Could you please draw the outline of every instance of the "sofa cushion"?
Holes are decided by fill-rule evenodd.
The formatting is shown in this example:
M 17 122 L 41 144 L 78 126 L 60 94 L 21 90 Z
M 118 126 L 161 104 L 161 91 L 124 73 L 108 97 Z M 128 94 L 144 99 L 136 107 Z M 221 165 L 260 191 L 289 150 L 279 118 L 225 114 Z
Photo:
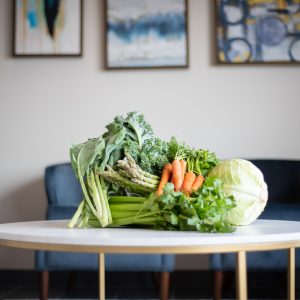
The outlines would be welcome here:
M 83 198 L 83 197 L 80 185 L 69 162 L 64 164 L 53 165 L 46 168 L 45 177 L 46 187 L 46 191 L 48 202 L 50 206 L 52 205 L 66 207 L 77 207 Z
M 249 252 L 247 252 L 247 268 L 253 270 L 270 270 L 279 271 L 286 270 L 288 265 L 288 250 L 277 250 L 275 251 Z M 221 255 L 221 261 L 218 269 L 217 265 L 212 269 L 234 270 L 236 262 L 235 258 L 236 258 L 235 254 L 230 253 L 226 255 Z M 296 268 L 300 269 L 300 250 L 296 250 Z
M 251 160 L 262 172 L 264 176 L 266 182 L 268 186 L 269 196 L 270 202 L 299 203 L 300 205 L 300 161 L 292 160 L 278 160 L 266 159 L 260 160 Z
M 296 221 L 300 221 L 300 201 L 298 204 L 294 203 L 276 203 L 268 202 L 265 209 L 262 213 L 259 218 L 262 219 L 266 219 L 285 220 Z
M 168 272 L 173 270 L 175 261 L 173 255 L 161 255 L 139 254 L 105 254 L 105 269 L 108 271 L 155 271 L 159 272 L 164 271 Z M 36 262 L 36 266 L 37 270 L 47 270 L 51 271 L 56 270 L 98 270 L 98 255 L 96 254 L 75 253 L 67 252 L 60 252 L 52 251 L 50 252 L 43 252 L 37 253 Z

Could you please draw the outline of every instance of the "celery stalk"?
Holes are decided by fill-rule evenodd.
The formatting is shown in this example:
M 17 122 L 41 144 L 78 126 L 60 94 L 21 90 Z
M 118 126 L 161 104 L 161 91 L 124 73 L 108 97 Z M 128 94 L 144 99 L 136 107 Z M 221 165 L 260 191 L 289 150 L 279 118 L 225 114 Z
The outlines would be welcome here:
M 91 189 L 92 196 L 93 196 L 92 198 L 98 214 L 99 218 L 102 220 L 105 218 L 105 214 L 104 214 L 102 202 L 100 198 L 100 194 L 96 185 L 95 177 L 93 171 L 90 171 L 88 175 L 87 176 L 87 181 Z
M 131 203 L 127 203 L 125 204 L 110 204 L 110 207 L 111 211 L 137 211 L 142 208 L 141 204 L 135 204 L 137 203 L 129 204 Z
M 157 220 L 157 218 L 155 217 L 151 217 L 147 218 L 143 218 L 134 220 L 130 218 L 124 218 L 114 219 L 113 221 L 113 225 L 117 225 L 120 226 L 136 224 L 145 225 L 152 225 L 152 227 Z
M 147 199 L 143 197 L 121 196 L 110 196 L 109 201 L 110 204 L 118 203 L 122 204 L 123 203 L 145 203 L 143 202 Z
M 73 228 L 77 223 L 79 220 L 84 208 L 84 200 L 82 200 L 76 211 L 68 225 L 69 228 Z
M 78 176 L 81 186 L 84 197 L 88 204 L 91 210 L 94 214 L 94 215 L 98 217 L 99 220 L 99 217 L 95 208 L 93 204 L 92 203 L 87 190 L 85 184 L 83 180 L 83 178 L 79 173 Z
M 101 189 L 103 193 L 105 206 L 106 208 L 107 215 L 109 224 L 112 223 L 112 218 L 110 209 L 108 201 L 108 198 L 106 186 L 103 178 L 101 176 L 99 180 L 99 175 L 95 175 L 99 185 L 102 189 Z

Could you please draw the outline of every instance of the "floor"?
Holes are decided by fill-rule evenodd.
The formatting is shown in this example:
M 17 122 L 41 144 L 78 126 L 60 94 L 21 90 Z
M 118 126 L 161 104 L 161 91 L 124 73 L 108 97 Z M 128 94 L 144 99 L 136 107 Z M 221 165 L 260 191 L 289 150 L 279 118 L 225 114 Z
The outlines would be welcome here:
M 106 299 L 158 299 L 158 293 L 154 283 L 155 281 L 150 273 L 111 272 L 107 272 L 106 277 Z M 52 272 L 49 293 L 49 298 L 56 299 L 97 299 L 98 295 L 97 281 L 98 277 L 96 272 L 81 272 L 76 274 L 75 283 L 67 287 L 70 277 L 68 273 L 62 272 Z M 170 299 L 212 299 L 213 291 L 213 273 L 208 271 L 177 271 L 172 274 L 170 290 Z M 38 274 L 33 271 L 0 271 L 0 299 L 38 299 Z M 250 272 L 248 275 L 249 299 L 286 299 L 286 273 L 282 272 L 259 272 L 261 273 Z M 234 274 L 228 276 L 228 280 L 226 289 L 223 294 L 224 299 L 235 299 L 235 293 Z M 300 281 L 298 279 L 296 293 L 297 299 L 300 299 Z M 300 274 L 297 274 L 297 278 L 299 278 Z

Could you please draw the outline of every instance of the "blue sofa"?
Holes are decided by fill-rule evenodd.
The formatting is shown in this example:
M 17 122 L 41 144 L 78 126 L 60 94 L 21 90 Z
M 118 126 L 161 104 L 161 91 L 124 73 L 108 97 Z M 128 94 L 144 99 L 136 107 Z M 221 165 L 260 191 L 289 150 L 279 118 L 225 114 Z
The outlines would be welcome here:
M 268 186 L 269 195 L 268 202 L 265 209 L 259 218 L 266 219 L 291 220 L 300 221 L 300 161 L 288 160 L 270 160 L 251 160 L 263 173 L 266 182 Z M 275 251 L 252 252 L 247 254 L 247 264 L 248 270 L 286 270 L 288 261 L 287 250 L 279 250 Z M 214 299 L 218 300 L 222 298 L 222 289 L 223 285 L 224 271 L 228 271 L 235 270 L 235 255 L 231 253 L 229 254 L 215 254 L 210 256 L 210 268 L 215 271 L 214 288 Z M 296 268 L 300 268 L 300 250 L 296 250 Z
M 81 188 L 77 180 L 69 163 L 64 163 L 50 166 L 45 169 L 45 184 L 48 203 L 47 216 L 47 220 L 64 219 L 70 219 L 76 210 L 78 205 L 82 199 L 82 195 Z M 105 257 L 105 267 L 107 271 L 144 271 L 159 272 L 160 278 L 160 299 L 168 299 L 170 272 L 174 270 L 175 255 L 165 255 L 107 254 Z M 35 260 L 36 269 L 40 272 L 40 298 L 44 300 L 48 299 L 49 271 L 63 271 L 98 270 L 98 254 L 89 254 L 77 253 L 36 251 Z

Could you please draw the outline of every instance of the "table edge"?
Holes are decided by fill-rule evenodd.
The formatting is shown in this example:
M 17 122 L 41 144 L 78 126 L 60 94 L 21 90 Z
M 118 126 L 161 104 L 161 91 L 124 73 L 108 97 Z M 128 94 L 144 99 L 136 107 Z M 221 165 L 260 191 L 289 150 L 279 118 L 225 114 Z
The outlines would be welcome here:
M 300 247 L 300 240 L 296 240 L 281 242 L 252 243 L 244 244 L 233 244 L 215 245 L 193 246 L 124 246 L 102 246 L 92 245 L 62 244 L 30 242 L 0 239 L 0 246 L 33 250 L 56 251 L 71 252 L 94 253 L 115 253 L 138 254 L 202 254 L 223 253 L 244 251 L 251 252 L 256 251 L 277 250 L 293 248 L 297 248 Z

